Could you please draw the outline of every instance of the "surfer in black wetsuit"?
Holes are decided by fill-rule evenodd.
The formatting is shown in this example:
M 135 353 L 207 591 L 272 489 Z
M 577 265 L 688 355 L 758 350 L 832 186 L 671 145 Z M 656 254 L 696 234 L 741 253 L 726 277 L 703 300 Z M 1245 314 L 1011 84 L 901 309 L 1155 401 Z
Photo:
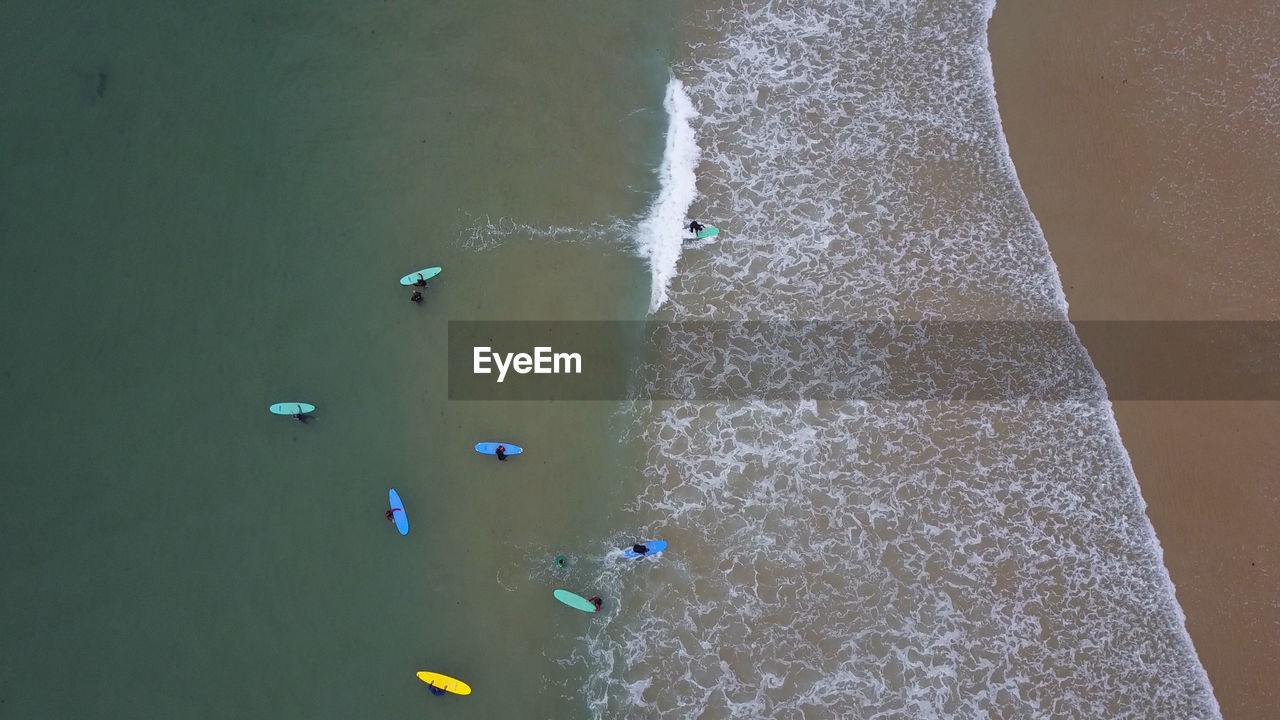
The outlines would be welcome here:
M 598 596 L 594 596 L 587 601 L 591 603 L 595 606 L 595 612 L 599 612 L 601 608 L 603 603 L 602 599 Z
M 504 445 L 499 445 L 495 451 L 495 454 L 499 461 L 506 461 L 506 450 Z
M 638 543 L 632 546 L 632 551 L 638 555 L 643 556 L 649 552 L 649 548 L 643 544 Z
M 423 296 L 422 291 L 414 290 L 410 298 L 412 302 L 419 303 L 423 302 Z
M 299 412 L 292 415 L 293 418 L 305 424 L 307 420 L 306 414 Z
M 696 235 L 704 229 L 704 226 L 696 221 L 691 221 L 688 227 L 688 229 Z

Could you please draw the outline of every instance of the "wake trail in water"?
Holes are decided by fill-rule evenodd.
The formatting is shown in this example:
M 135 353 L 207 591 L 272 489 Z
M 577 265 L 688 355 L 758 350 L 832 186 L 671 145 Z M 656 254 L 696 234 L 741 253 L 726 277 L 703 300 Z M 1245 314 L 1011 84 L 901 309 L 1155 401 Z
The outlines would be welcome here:
M 459 242 L 465 249 L 480 252 L 494 249 L 511 239 L 533 239 L 547 242 L 569 244 L 589 244 L 606 247 L 622 238 L 630 237 L 636 224 L 635 219 L 613 219 L 589 223 L 585 226 L 535 225 L 509 217 L 473 216 L 467 213 L 468 223 L 460 233 Z
M 648 262 L 651 276 L 650 313 L 657 311 L 667 300 L 669 287 L 677 272 L 677 266 L 686 234 L 687 214 L 698 194 L 695 171 L 700 155 L 692 123 L 699 116 L 681 81 L 673 77 L 668 82 L 663 105 L 669 119 L 664 153 L 657 171 L 660 185 L 658 195 L 642 218 L 615 219 L 591 223 L 585 226 L 533 225 L 510 217 L 468 216 L 469 222 L 459 235 L 463 248 L 474 251 L 492 250 L 513 237 L 561 243 L 589 243 L 603 246 L 620 238 L 629 237 L 636 253 Z

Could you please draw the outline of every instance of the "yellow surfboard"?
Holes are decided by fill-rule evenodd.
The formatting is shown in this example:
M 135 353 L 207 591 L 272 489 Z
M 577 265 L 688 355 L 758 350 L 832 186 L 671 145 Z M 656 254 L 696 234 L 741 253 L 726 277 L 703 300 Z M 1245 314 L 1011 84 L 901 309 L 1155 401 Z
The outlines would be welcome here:
M 472 692 L 470 686 L 459 680 L 445 675 L 433 672 L 422 671 L 417 673 L 417 677 L 424 682 L 435 686 L 436 687 L 458 695 L 468 695 Z

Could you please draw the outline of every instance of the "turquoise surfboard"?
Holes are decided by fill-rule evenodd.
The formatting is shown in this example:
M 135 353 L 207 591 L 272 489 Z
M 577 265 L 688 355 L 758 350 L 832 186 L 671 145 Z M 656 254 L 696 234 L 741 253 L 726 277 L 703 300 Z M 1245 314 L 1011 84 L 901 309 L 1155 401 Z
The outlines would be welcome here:
M 301 413 L 303 414 L 312 412 L 316 409 L 315 406 L 307 403 L 291 402 L 279 403 L 271 405 L 269 409 L 274 414 L 290 416 Z
M 393 517 L 397 529 L 402 536 L 407 535 L 409 531 L 409 523 L 400 497 L 394 489 L 389 489 L 389 501 L 390 507 L 393 512 Z
M 623 553 L 623 557 L 628 558 L 633 558 L 648 557 L 656 555 L 660 553 L 667 548 L 668 544 L 664 541 L 647 541 L 639 544 L 641 544 L 648 548 L 648 551 L 642 555 L 635 552 L 632 547 L 626 548 Z
M 696 235 L 698 239 L 704 239 L 714 237 L 719 234 L 719 229 L 712 226 L 704 226 Z
M 595 606 L 586 599 L 576 594 L 566 590 L 560 589 L 556 589 L 553 594 L 555 598 L 564 604 L 579 610 L 592 613 L 596 612 Z
M 420 277 L 424 280 L 429 280 L 442 272 L 442 267 L 431 267 L 410 274 L 405 276 L 400 279 L 400 284 L 407 286 L 414 285 Z
M 505 452 L 506 456 L 521 454 L 523 449 L 511 443 L 487 442 L 482 442 L 475 445 L 475 450 L 481 454 L 496 455 L 496 450 L 500 445 L 505 446 Z

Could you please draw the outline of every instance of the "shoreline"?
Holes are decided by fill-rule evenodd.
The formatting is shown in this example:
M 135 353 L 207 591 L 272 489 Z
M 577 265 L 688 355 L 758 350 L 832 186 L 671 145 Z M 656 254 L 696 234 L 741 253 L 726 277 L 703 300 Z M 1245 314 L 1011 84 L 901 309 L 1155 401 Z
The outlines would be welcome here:
M 1050 246 L 1073 320 L 1273 319 L 1280 316 L 1280 268 L 1256 255 L 1280 219 L 1266 195 L 1274 184 L 1267 154 L 1251 151 L 1271 144 L 1273 131 L 1262 113 L 1265 73 L 1250 71 L 1265 60 L 1265 39 L 1278 14 L 1257 2 L 1228 2 L 1218 5 L 1182 0 L 1156 8 L 1068 8 L 998 2 L 987 31 L 1002 126 L 1021 186 Z M 1280 499 L 1269 491 L 1269 469 L 1280 463 L 1280 452 L 1268 437 L 1280 424 L 1280 401 L 1114 401 L 1112 408 L 1191 637 L 1225 718 L 1270 718 L 1278 701 L 1274 674 L 1280 663 L 1280 628 L 1274 599 L 1280 591 L 1273 550 L 1280 545 Z M 1222 47 L 1200 45 L 1203 36 L 1223 38 Z

